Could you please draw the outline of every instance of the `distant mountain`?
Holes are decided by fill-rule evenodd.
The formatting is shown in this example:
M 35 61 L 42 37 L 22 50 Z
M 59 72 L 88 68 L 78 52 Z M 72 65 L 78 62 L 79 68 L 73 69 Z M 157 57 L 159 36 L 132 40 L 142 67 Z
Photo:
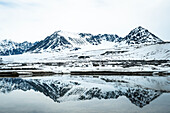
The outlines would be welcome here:
M 22 54 L 23 53 L 29 48 L 36 44 L 37 43 L 31 43 L 26 41 L 21 43 L 14 42 L 10 40 L 3 40 L 1 41 L 0 42 L 0 55 L 4 55 L 3 56 L 7 55 L 11 55 Z
M 43 52 L 57 52 L 63 50 L 73 51 L 84 48 L 92 48 L 98 46 L 103 46 L 103 48 L 111 48 L 115 45 L 119 46 L 119 45 L 123 46 L 122 45 L 126 46 L 131 45 L 151 44 L 161 43 L 164 42 L 146 29 L 139 26 L 131 31 L 126 37 L 122 38 L 115 34 L 101 34 L 95 35 L 88 33 L 74 33 L 62 31 L 61 30 L 59 31 L 54 32 L 52 35 L 46 37 L 45 39 L 35 43 L 31 43 L 26 41 L 22 43 L 17 43 L 12 41 L 6 40 L 1 41 L 0 44 L 0 55 L 10 55 L 21 54 L 25 52 L 32 52 L 36 53 Z

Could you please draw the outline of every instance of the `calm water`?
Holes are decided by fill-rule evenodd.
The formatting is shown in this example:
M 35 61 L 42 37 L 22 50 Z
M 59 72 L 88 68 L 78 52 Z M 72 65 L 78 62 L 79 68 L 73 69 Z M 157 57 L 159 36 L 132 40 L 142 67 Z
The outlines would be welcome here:
M 169 85 L 169 82 L 167 78 L 154 78 L 150 77 L 140 78 L 147 81 L 143 87 L 141 84 L 136 84 L 129 82 L 137 78 L 127 78 L 129 77 L 123 78 L 109 77 L 110 81 L 109 82 L 104 79 L 91 77 L 72 77 L 68 76 L 66 77 L 60 76 L 58 77 L 49 77 L 27 78 L 22 79 L 20 78 L 0 78 L 0 113 L 170 113 L 170 98 L 169 87 L 164 87 L 164 85 Z M 163 93 L 160 89 L 160 85 L 166 89 Z M 159 89 L 153 89 L 149 88 L 150 86 L 154 87 L 154 84 Z M 146 87 L 146 83 L 148 84 Z

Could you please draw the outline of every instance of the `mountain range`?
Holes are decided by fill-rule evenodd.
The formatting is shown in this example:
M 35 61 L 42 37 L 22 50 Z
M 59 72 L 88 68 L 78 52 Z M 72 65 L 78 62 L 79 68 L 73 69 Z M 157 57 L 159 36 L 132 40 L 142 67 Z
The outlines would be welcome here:
M 140 26 L 130 31 L 130 32 L 127 36 L 123 37 L 121 37 L 115 34 L 101 34 L 95 35 L 88 33 L 74 33 L 62 31 L 61 30 L 59 31 L 54 32 L 52 35 L 48 36 L 43 40 L 32 43 L 26 41 L 22 43 L 17 43 L 12 41 L 6 40 L 2 40 L 0 43 L 0 55 L 10 55 L 21 54 L 27 52 L 39 53 L 40 52 L 56 52 L 64 50 L 75 51 L 84 48 L 100 46 L 105 46 L 105 48 L 112 48 L 115 46 L 113 45 L 120 46 L 129 46 L 138 45 L 155 44 L 165 42 L 150 32 L 146 29 Z

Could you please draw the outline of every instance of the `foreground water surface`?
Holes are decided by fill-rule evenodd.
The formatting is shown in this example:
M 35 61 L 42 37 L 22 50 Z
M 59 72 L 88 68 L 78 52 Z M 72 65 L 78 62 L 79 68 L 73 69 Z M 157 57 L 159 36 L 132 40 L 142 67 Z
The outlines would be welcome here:
M 21 78 L 0 78 L 0 113 L 107 113 L 166 113 L 170 113 L 170 77 L 153 77 L 125 76 L 65 76 L 54 76 L 52 77 L 43 77 Z

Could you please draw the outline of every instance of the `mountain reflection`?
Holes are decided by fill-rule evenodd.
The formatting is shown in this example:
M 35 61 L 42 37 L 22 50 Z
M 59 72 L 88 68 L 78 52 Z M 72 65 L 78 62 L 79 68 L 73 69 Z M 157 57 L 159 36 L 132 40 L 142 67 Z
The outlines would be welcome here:
M 44 80 L 40 78 L 38 79 L 32 79 L 12 78 L 1 78 L 0 81 L 0 92 L 3 93 L 9 93 L 15 90 L 20 90 L 25 91 L 32 90 L 43 93 L 45 96 L 49 97 L 55 101 L 56 102 L 62 102 L 72 100 L 76 101 L 81 100 L 89 100 L 94 98 L 103 99 L 116 99 L 121 96 L 126 96 L 131 102 L 132 103 L 139 107 L 142 107 L 148 104 L 153 100 L 162 94 L 162 92 L 160 91 L 149 89 L 145 89 L 141 87 L 136 86 L 131 88 L 128 84 L 130 83 L 125 83 L 121 82 L 114 84 L 106 83 L 107 87 L 103 84 L 101 78 L 100 80 L 101 84 L 94 85 L 94 83 L 97 81 L 93 81 L 93 85 L 90 83 L 83 81 L 84 82 L 79 82 L 72 80 L 68 80 L 64 82 L 62 80 L 54 79 L 46 79 Z M 81 85 L 84 84 L 86 85 Z

